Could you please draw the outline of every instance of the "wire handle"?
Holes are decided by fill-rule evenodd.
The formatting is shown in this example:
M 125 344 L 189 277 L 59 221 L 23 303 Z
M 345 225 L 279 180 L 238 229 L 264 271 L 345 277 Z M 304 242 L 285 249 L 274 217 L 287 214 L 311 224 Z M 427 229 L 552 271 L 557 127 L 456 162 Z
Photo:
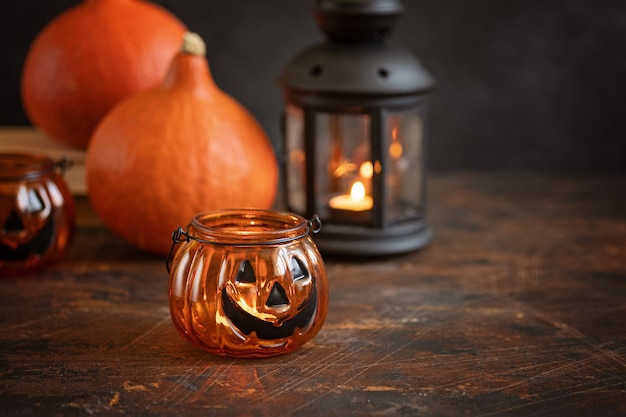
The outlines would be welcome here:
M 166 269 L 169 274 L 171 270 L 172 257 L 176 244 L 183 242 L 189 241 L 189 234 L 183 230 L 180 225 L 172 234 L 172 244 L 168 253 L 166 260 Z
M 320 215 L 314 214 L 312 218 L 313 219 L 308 220 L 309 227 L 308 229 L 309 233 L 317 234 L 321 229 L 322 225 L 322 222 L 319 216 Z
M 63 156 L 58 160 L 54 162 L 55 167 L 58 168 L 61 175 L 64 176 L 67 170 L 71 168 L 75 162 L 67 156 Z

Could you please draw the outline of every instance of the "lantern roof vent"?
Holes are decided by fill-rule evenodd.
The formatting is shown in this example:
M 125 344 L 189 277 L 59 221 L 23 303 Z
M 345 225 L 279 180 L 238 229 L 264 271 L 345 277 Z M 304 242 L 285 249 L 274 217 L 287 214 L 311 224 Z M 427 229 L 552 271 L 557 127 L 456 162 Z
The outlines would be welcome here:
M 313 13 L 319 27 L 325 34 L 329 40 L 336 42 L 380 42 L 387 39 L 403 9 L 402 5 L 399 0 L 316 0 L 313 7 Z

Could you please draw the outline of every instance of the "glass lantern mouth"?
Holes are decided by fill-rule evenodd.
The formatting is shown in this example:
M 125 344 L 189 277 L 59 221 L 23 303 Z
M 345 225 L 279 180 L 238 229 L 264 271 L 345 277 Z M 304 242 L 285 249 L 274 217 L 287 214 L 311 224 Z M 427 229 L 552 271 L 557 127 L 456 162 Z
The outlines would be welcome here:
M 0 181 L 11 181 L 38 178 L 48 173 L 54 169 L 55 165 L 54 161 L 46 156 L 37 154 L 17 153 L 0 153 Z
M 312 226 L 304 217 L 293 213 L 275 211 L 263 209 L 242 208 L 240 209 L 226 209 L 203 212 L 194 216 L 188 228 L 189 237 L 205 243 L 229 245 L 265 245 L 280 244 L 302 238 L 310 234 Z

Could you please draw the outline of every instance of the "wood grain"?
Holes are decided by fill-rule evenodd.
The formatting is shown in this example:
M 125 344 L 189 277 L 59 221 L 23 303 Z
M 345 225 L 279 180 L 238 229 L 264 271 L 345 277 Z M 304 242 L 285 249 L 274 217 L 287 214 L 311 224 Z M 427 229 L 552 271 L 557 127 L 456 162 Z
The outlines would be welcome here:
M 85 209 L 72 250 L 63 262 L 38 275 L 0 280 L 0 407 L 2 416 L 110 415 L 163 416 L 626 416 L 626 178 L 545 178 L 522 176 L 453 175 L 430 178 L 430 213 L 436 235 L 432 244 L 422 251 L 400 256 L 370 260 L 326 258 L 331 295 L 328 319 L 318 337 L 295 353 L 268 359 L 235 359 L 213 356 L 185 343 L 176 333 L 168 314 L 167 279 L 163 259 L 142 253 L 94 222 Z

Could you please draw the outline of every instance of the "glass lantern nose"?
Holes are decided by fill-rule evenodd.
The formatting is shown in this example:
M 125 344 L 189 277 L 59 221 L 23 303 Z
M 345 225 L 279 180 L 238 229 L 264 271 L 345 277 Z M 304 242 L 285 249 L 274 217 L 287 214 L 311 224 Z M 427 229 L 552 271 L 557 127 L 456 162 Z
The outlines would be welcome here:
M 284 306 L 289 304 L 289 300 L 284 289 L 280 284 L 276 282 L 273 286 L 266 302 L 266 306 L 270 308 Z

